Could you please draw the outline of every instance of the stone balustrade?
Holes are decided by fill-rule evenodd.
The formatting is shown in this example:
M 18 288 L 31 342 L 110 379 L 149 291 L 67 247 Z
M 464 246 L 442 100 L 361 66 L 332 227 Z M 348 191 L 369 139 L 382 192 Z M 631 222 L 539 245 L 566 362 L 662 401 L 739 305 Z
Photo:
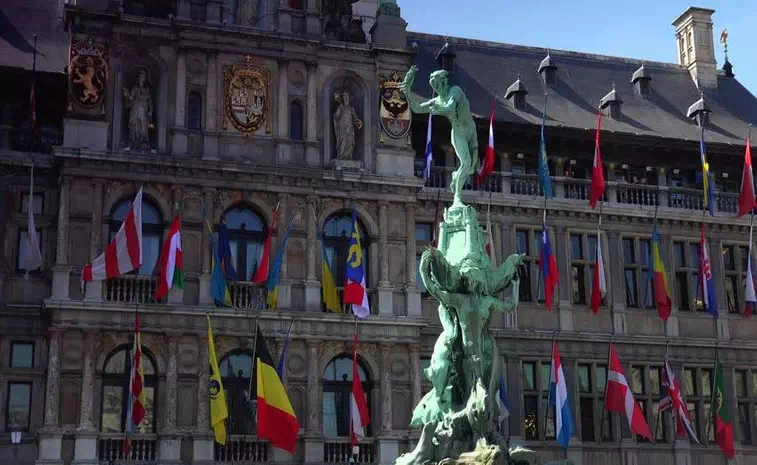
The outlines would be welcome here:
M 122 461 L 131 464 L 150 464 L 157 463 L 158 455 L 158 441 L 155 435 L 133 435 L 130 442 L 130 449 L 128 453 L 124 452 L 124 435 L 121 433 L 102 433 L 98 436 L 97 455 L 99 461 L 107 463 L 112 463 L 115 461 Z
M 217 463 L 264 463 L 271 461 L 271 446 L 269 442 L 257 440 L 248 436 L 238 435 L 230 435 L 225 446 L 214 442 L 214 461 Z
M 105 289 L 104 300 L 114 302 L 147 304 L 150 303 L 161 303 L 155 300 L 155 295 L 158 285 L 158 278 L 151 276 L 129 275 L 125 275 L 114 279 L 107 280 L 104 284 Z
M 352 444 L 348 441 L 328 441 L 323 444 L 324 451 L 324 455 L 323 459 L 324 463 L 363 463 L 368 464 L 376 462 L 376 449 L 374 441 L 369 438 L 364 438 L 358 445 L 357 453 L 354 453 Z

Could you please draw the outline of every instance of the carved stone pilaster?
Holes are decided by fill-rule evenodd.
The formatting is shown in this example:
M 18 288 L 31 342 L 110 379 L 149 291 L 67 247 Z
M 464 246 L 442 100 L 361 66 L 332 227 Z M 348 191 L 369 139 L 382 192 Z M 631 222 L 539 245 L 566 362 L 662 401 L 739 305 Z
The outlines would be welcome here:
M 59 374 L 60 362 L 60 348 L 62 336 L 62 330 L 54 329 L 50 329 L 50 338 L 48 354 L 48 363 L 46 384 L 46 388 L 47 398 L 46 396 L 44 423 L 46 429 L 57 429 L 58 423 L 59 399 L 60 388 L 59 384 L 60 378 Z
M 103 223 L 102 219 L 103 215 L 103 188 L 105 181 L 101 179 L 94 179 L 92 182 L 93 197 L 91 230 L 90 235 L 90 252 L 89 256 L 90 260 L 94 260 L 99 255 L 103 249 L 101 243 L 101 239 L 103 227 Z
M 317 204 L 317 197 L 313 195 L 307 196 L 307 205 L 305 214 L 307 219 L 307 270 L 306 281 L 316 281 L 316 256 L 318 244 L 317 233 L 318 227 L 316 214 Z
M 210 295 L 210 280 L 211 276 L 210 272 L 211 254 L 210 248 L 212 239 L 204 224 L 202 238 L 203 246 L 201 252 L 201 273 L 199 279 L 199 304 L 213 304 Z M 211 189 L 203 189 L 203 202 L 206 212 L 207 218 L 213 225 L 215 216 L 214 213 L 215 190 Z
M 60 184 L 59 199 L 59 208 L 58 213 L 57 232 L 56 265 L 68 265 L 68 251 L 69 247 L 68 240 L 69 218 L 69 198 L 71 182 L 67 179 L 63 179 Z
M 380 274 L 379 287 L 387 287 L 390 285 L 389 281 L 388 246 L 387 248 L 388 236 L 388 231 L 389 227 L 388 222 L 388 203 L 383 201 L 379 203 L 379 226 Z
M 85 333 L 84 346 L 84 352 L 83 371 L 81 391 L 80 416 L 77 430 L 90 432 L 95 431 L 93 419 L 93 415 L 95 374 L 95 361 L 97 357 L 98 344 L 97 333 L 93 331 L 88 331 Z
M 407 250 L 406 275 L 408 288 L 415 288 L 416 284 L 416 253 L 415 230 L 415 205 L 408 203 L 406 206 L 406 232 Z
M 318 384 L 319 377 L 318 368 L 319 350 L 321 345 L 320 341 L 307 341 L 307 414 L 306 433 L 311 436 L 321 434 L 319 419 L 319 396 L 320 390 Z
M 209 366 L 208 345 L 207 338 L 199 336 L 198 367 L 198 382 L 197 397 L 198 405 L 197 412 L 196 433 L 201 434 L 209 434 L 209 405 L 208 396 Z
M 168 361 L 166 371 L 166 390 L 165 425 L 164 432 L 170 433 L 175 432 L 177 423 L 177 381 L 178 383 L 177 368 L 178 338 L 179 337 L 172 335 L 167 337 L 168 353 Z
M 278 194 L 277 199 L 279 206 L 278 218 L 276 219 L 277 225 L 277 240 L 276 249 L 277 253 L 283 242 L 283 237 L 291 219 L 289 209 L 288 200 L 290 196 L 287 194 Z M 280 278 L 286 278 L 287 276 L 286 260 L 283 260 L 281 267 L 280 274 Z
M 380 350 L 381 378 L 380 382 L 381 400 L 381 434 L 387 434 L 392 432 L 392 385 L 390 376 L 391 366 L 391 354 L 392 344 L 380 344 Z

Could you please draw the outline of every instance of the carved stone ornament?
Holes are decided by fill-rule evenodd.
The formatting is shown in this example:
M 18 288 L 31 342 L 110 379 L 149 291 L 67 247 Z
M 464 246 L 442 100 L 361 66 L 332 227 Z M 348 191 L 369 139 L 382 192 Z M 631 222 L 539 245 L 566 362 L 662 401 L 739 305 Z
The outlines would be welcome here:
M 224 99 L 225 117 L 244 137 L 254 132 L 265 124 L 265 133 L 271 133 L 271 91 L 270 87 L 271 77 L 270 71 L 263 67 L 252 62 L 252 58 L 248 55 L 243 62 L 224 66 L 224 83 L 225 95 Z
M 398 75 L 396 71 L 388 75 L 380 75 L 380 90 L 379 94 L 380 116 L 380 120 L 383 131 L 390 137 L 396 139 L 404 138 L 409 132 L 411 124 L 411 116 L 408 101 L 401 89 L 402 80 Z
M 105 39 L 98 38 L 88 35 L 76 35 L 71 38 L 68 86 L 70 100 L 83 108 L 90 109 L 102 103 L 106 93 L 109 73 L 108 58 L 109 42 Z

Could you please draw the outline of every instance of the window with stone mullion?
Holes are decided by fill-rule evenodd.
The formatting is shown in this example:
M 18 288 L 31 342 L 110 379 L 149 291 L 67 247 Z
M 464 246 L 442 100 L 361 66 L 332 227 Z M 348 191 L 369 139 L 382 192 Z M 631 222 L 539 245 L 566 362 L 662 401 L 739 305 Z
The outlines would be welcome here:
M 673 241 L 673 265 L 675 273 L 674 286 L 675 298 L 678 310 L 685 311 L 703 311 L 704 307 L 701 297 L 702 293 L 701 284 L 699 280 L 699 257 L 700 249 L 699 240 L 691 239 L 690 240 L 682 239 Z
M 622 236 L 621 241 L 623 264 L 623 278 L 626 296 L 626 306 L 633 308 L 655 308 L 654 295 L 654 283 L 650 275 L 650 269 L 652 265 L 651 248 L 651 241 L 648 237 Z
M 754 384 L 757 380 L 755 376 L 757 372 L 746 369 L 737 368 L 734 373 L 734 391 L 736 399 L 736 411 L 735 426 L 737 430 L 737 439 L 741 444 L 746 445 L 753 444 L 753 433 L 754 429 L 752 423 L 754 418 L 755 404 L 756 400 L 754 394 L 756 388 Z
M 665 423 L 658 412 L 658 408 L 662 392 L 660 382 L 661 368 L 657 366 L 650 366 L 638 364 L 632 364 L 630 371 L 630 383 L 636 402 L 640 405 L 651 431 L 657 442 L 667 442 L 667 437 Z M 645 438 L 637 434 L 636 438 L 638 442 L 650 442 Z
M 724 292 L 727 312 L 734 314 L 743 313 L 744 309 L 745 297 L 744 293 L 746 281 L 746 274 L 748 263 L 748 247 L 744 244 L 722 244 L 721 250 L 724 274 Z
M 539 262 L 541 247 L 541 229 L 530 227 L 519 227 L 515 229 L 515 245 L 514 250 L 518 253 L 524 255 L 523 264 L 520 268 L 520 277 L 519 300 L 522 302 L 544 302 L 544 292 L 540 277 Z
M 613 437 L 611 413 L 604 410 L 604 398 L 606 386 L 607 374 L 606 365 L 594 363 L 580 363 L 578 367 L 578 379 L 579 404 L 581 432 L 581 440 L 594 442 L 611 441 Z
M 596 251 L 597 241 L 596 234 L 574 231 L 569 233 L 569 249 L 571 264 L 571 298 L 573 304 L 586 305 L 590 303 L 591 293 L 594 275 L 594 266 L 596 259 Z
M 523 426 L 524 437 L 528 440 L 542 440 L 555 438 L 555 414 L 554 407 L 548 407 L 549 387 L 550 380 L 549 378 L 551 363 L 540 361 L 523 361 L 522 366 L 522 372 L 523 376 L 522 383 L 524 421 Z
M 683 366 L 681 370 L 680 375 L 680 379 L 681 391 L 689 413 L 689 420 L 693 430 L 697 437 L 703 444 L 714 442 L 714 429 L 711 423 L 711 419 L 712 372 L 710 368 L 704 368 Z

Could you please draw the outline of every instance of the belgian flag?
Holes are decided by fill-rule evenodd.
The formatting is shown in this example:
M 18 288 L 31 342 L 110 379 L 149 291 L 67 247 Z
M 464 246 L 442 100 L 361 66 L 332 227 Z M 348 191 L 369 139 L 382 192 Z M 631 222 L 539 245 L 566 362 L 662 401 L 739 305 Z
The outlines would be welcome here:
M 287 451 L 293 455 L 295 449 L 299 428 L 299 424 L 286 391 L 278 374 L 276 368 L 259 327 L 257 331 L 255 355 L 256 359 L 257 422 L 257 432 L 259 437 L 270 440 L 273 446 Z

